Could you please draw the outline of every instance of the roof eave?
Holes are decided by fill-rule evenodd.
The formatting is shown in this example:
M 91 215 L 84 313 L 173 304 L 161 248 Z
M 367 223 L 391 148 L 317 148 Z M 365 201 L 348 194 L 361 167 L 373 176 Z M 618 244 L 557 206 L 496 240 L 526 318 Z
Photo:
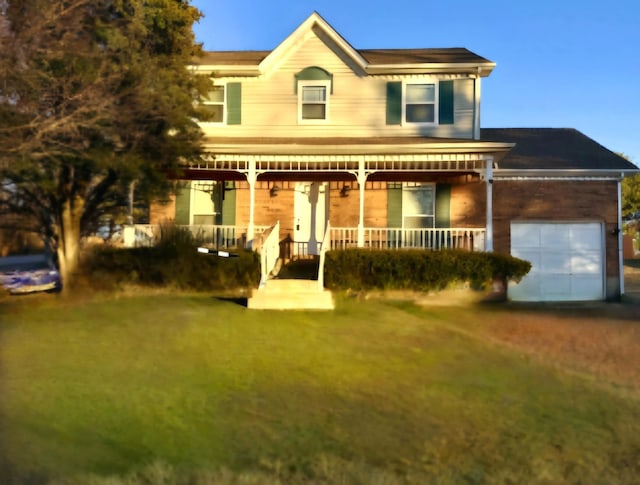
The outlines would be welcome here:
M 551 179 L 555 178 L 570 179 L 581 179 L 620 180 L 627 176 L 631 176 L 640 172 L 640 170 L 626 169 L 506 169 L 496 168 L 493 174 L 495 179 L 515 180 L 538 179 Z
M 476 63 L 409 63 L 405 64 L 371 64 L 366 67 L 367 74 L 426 74 L 463 73 L 477 75 L 481 77 L 488 77 L 497 64 L 493 63 L 484 63 L 480 64 Z

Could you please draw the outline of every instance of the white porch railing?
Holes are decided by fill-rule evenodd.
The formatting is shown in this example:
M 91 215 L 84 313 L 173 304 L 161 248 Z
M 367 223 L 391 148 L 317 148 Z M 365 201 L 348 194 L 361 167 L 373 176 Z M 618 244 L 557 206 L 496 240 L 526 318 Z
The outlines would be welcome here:
M 243 248 L 250 242 L 247 240 L 248 226 L 222 225 L 177 225 L 174 227 L 185 228 L 191 231 L 198 244 L 210 245 L 218 249 L 228 249 Z M 135 224 L 135 246 L 150 246 L 156 244 L 161 238 L 163 225 L 154 224 Z M 255 226 L 255 233 L 259 234 L 268 229 L 270 226 Z
M 280 231 L 280 224 L 279 221 L 263 234 L 264 239 L 260 248 L 259 247 L 261 266 L 261 274 L 260 287 L 263 287 L 266 283 L 269 275 L 275 266 L 280 254 L 280 248 L 279 243 L 280 239 L 279 235 Z
M 391 228 L 364 228 L 364 247 L 374 249 L 427 249 L 431 250 L 446 249 L 462 249 L 474 251 L 484 251 L 486 230 L 482 228 L 425 228 L 413 229 Z M 344 249 L 357 247 L 357 228 L 351 227 L 331 227 L 331 249 Z

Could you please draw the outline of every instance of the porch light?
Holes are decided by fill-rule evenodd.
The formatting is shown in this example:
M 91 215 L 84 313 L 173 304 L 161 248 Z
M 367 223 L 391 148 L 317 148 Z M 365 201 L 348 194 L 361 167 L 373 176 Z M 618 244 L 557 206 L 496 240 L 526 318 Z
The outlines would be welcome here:
M 273 185 L 270 189 L 269 192 L 271 197 L 275 197 L 277 196 L 280 189 L 277 185 Z
M 345 184 L 341 189 L 340 192 L 340 196 L 343 197 L 348 197 L 350 190 L 351 192 L 351 187 Z

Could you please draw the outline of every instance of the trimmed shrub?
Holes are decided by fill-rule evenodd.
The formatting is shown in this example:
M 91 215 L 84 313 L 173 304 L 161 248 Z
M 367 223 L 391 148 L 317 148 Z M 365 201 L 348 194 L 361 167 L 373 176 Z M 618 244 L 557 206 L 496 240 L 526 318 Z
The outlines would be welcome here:
M 259 254 L 243 249 L 234 252 L 238 257 L 225 258 L 214 255 L 198 253 L 196 241 L 187 229 L 174 228 L 163 232 L 161 241 L 155 247 L 117 248 L 106 246 L 97 246 L 89 253 L 83 264 L 84 273 L 93 287 L 108 289 L 125 284 L 137 284 L 156 287 L 167 286 L 185 290 L 207 291 L 246 288 L 256 286 L 260 278 Z
M 325 270 L 325 285 L 332 289 L 368 290 L 375 289 L 407 289 L 423 291 L 444 289 L 452 284 L 468 282 L 475 288 L 487 287 L 494 279 L 519 281 L 531 268 L 530 263 L 511 256 L 497 253 L 471 252 L 458 250 L 429 251 L 415 250 L 392 251 L 360 249 L 349 249 L 327 252 Z

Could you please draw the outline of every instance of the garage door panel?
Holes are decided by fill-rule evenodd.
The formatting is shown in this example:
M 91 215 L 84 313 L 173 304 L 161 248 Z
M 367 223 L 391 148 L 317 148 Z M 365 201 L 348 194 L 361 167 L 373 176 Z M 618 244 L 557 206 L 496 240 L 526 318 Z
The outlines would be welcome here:
M 571 260 L 568 253 L 564 252 L 557 253 L 542 253 L 540 259 L 540 272 L 550 274 L 563 273 L 567 273 L 571 271 Z
M 565 301 L 596 300 L 604 298 L 604 260 L 602 224 L 598 223 L 515 223 L 511 224 L 512 234 L 512 244 L 511 251 L 514 256 L 530 261 L 532 265 L 530 273 L 522 279 L 519 284 L 509 283 L 509 294 L 512 299 L 522 301 Z
M 534 225 L 526 224 L 521 224 L 515 227 L 512 227 L 511 235 L 512 247 L 523 248 L 531 247 L 538 248 L 540 245 L 541 238 L 540 235 L 540 228 Z
M 561 249 L 565 249 L 570 247 L 570 243 L 571 237 L 569 228 L 560 227 L 556 224 L 544 224 L 541 229 L 541 245 Z

